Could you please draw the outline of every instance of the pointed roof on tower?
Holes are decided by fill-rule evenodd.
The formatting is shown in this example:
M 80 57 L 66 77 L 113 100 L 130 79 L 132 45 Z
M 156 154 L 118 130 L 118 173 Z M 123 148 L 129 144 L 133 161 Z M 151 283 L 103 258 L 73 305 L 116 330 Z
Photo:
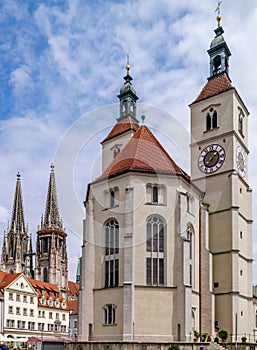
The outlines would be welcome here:
M 14 199 L 11 222 L 10 226 L 9 231 L 22 234 L 27 234 L 27 229 L 25 223 L 24 213 L 23 202 L 22 194 L 21 181 L 21 176 L 19 172 L 18 171 Z
M 62 221 L 60 217 L 58 205 L 56 186 L 54 167 L 52 163 L 51 168 L 47 196 L 45 209 L 45 213 L 41 224 L 41 229 L 45 230 L 46 229 L 53 229 L 62 230 L 63 228 Z
M 177 175 L 181 175 L 189 181 L 189 176 L 178 166 L 165 150 L 146 125 L 142 125 L 128 142 L 106 170 L 102 174 L 97 180 L 101 180 L 119 175 L 126 172 L 132 171 L 136 172 L 157 173 Z
M 234 89 L 234 86 L 232 85 L 230 80 L 225 72 L 224 73 L 212 79 L 208 80 L 208 81 L 203 88 L 198 96 L 192 104 L 199 102 L 214 96 L 232 89 Z

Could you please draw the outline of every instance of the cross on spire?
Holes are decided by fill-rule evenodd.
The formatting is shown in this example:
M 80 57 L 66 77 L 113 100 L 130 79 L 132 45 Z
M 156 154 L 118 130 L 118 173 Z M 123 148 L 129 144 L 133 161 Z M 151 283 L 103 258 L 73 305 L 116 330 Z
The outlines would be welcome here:
M 216 8 L 215 12 L 218 12 L 218 14 L 216 18 L 218 23 L 218 27 L 220 27 L 220 23 L 221 19 L 222 18 L 220 13 L 220 9 L 222 2 L 223 1 L 218 1 L 218 4 Z

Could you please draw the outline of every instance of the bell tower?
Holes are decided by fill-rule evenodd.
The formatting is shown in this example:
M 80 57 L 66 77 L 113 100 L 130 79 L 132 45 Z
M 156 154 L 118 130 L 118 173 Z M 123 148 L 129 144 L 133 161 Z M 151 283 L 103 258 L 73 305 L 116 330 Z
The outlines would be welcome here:
M 135 89 L 131 82 L 133 79 L 130 74 L 130 68 L 129 61 L 127 58 L 126 72 L 128 73 L 123 78 L 125 81 L 121 88 L 118 97 L 120 102 L 119 107 L 119 116 L 116 120 L 117 122 L 112 129 L 105 139 L 101 142 L 102 146 L 102 166 L 103 170 L 107 168 L 122 149 L 126 143 L 130 140 L 139 127 L 138 121 L 136 117 L 136 104 L 138 97 Z
M 221 15 L 217 15 L 218 27 L 215 31 L 216 36 L 212 41 L 208 53 L 210 57 L 210 77 L 195 101 L 190 105 L 191 113 L 191 179 L 199 188 L 205 192 L 205 200 L 209 205 L 209 246 L 213 259 L 213 266 L 212 287 L 215 298 L 215 329 L 224 329 L 228 331 L 232 341 L 238 341 L 237 334 L 251 334 L 253 329 L 252 318 L 253 307 L 252 300 L 252 191 L 248 184 L 248 119 L 249 113 L 243 101 L 235 88 L 232 84 L 228 74 L 230 51 L 223 36 L 224 30 L 220 25 Z
M 44 217 L 42 217 L 41 224 L 37 232 L 36 253 L 36 258 L 35 279 L 54 284 L 58 284 L 57 285 L 66 298 L 67 297 L 68 279 L 68 269 L 67 246 L 66 239 L 67 235 L 63 228 L 62 221 L 60 217 L 58 206 L 55 177 L 54 166 L 51 164 L 51 169 Z

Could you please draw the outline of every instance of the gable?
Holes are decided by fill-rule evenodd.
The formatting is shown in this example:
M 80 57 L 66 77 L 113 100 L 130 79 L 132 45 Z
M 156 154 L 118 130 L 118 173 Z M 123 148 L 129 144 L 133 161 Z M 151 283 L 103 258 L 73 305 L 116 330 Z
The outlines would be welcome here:
M 22 274 L 21 273 L 18 277 L 8 284 L 5 288 L 5 290 L 10 290 L 19 292 L 32 294 L 37 295 L 37 294 L 34 289 L 29 282 L 26 277 Z

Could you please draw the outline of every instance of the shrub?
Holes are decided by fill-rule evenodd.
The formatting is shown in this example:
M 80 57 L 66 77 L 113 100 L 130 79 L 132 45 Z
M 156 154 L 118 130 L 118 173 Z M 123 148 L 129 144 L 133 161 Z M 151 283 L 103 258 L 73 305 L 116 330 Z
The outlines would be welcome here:
M 168 350 L 179 350 L 179 346 L 176 344 L 170 344 L 168 348 Z
M 228 337 L 228 332 L 225 330 L 220 330 L 218 333 L 219 337 L 223 340 L 226 340 Z

